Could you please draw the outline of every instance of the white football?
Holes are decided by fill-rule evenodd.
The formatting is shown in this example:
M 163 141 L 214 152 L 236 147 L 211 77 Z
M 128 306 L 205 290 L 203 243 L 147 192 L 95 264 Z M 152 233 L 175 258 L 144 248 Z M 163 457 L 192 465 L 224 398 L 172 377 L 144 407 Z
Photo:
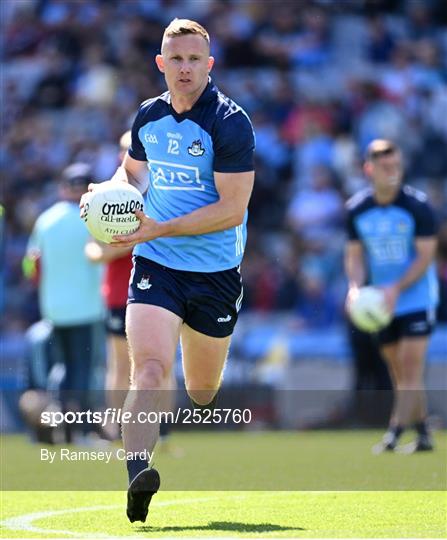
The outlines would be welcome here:
M 124 182 L 111 181 L 107 181 L 96 185 L 94 190 L 84 195 L 82 199 L 84 206 L 83 218 L 91 235 L 98 240 L 107 243 L 112 242 L 115 235 L 125 235 L 133 233 L 138 229 L 140 221 L 134 214 L 135 210 L 144 210 L 144 202 L 141 193 L 134 187 Z
M 358 289 L 357 294 L 352 300 L 349 305 L 349 316 L 354 325 L 359 329 L 371 333 L 377 332 L 388 325 L 392 318 L 386 307 L 384 292 L 380 289 L 370 286 L 366 286 Z

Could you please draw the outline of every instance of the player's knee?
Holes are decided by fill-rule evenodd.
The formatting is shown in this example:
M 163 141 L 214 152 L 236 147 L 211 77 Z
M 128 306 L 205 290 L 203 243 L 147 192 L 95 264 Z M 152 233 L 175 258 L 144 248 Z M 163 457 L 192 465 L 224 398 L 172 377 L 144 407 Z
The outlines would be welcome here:
M 399 378 L 398 385 L 398 389 L 411 391 L 414 390 L 419 390 L 423 388 L 424 384 L 423 379 L 423 375 L 418 371 L 407 370 L 403 370 Z
M 424 389 L 424 384 L 422 380 L 418 377 L 414 379 L 406 377 L 407 378 L 402 379 L 398 385 L 398 390 L 403 391 L 419 391 Z
M 423 388 L 424 384 L 422 371 L 419 369 L 410 369 L 406 368 L 400 373 L 398 385 L 401 389 L 408 390 L 417 390 Z
M 133 385 L 136 390 L 149 390 L 162 388 L 166 375 L 165 370 L 161 361 L 157 359 L 149 359 L 135 365 L 133 376 Z

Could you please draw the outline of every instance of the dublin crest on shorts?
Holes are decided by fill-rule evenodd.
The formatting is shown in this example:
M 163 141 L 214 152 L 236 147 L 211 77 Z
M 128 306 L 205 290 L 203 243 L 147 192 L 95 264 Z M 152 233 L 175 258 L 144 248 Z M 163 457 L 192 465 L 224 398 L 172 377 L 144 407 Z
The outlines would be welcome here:
M 137 288 L 141 290 L 147 290 L 151 288 L 152 286 L 152 284 L 150 282 L 150 275 L 143 275 L 139 283 L 137 283 Z

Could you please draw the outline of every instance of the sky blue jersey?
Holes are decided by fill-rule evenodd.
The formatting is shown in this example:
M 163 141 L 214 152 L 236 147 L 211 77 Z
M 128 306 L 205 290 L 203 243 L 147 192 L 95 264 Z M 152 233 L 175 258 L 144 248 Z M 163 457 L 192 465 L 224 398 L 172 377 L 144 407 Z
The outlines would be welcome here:
M 42 273 L 39 288 L 39 298 L 42 317 L 51 321 L 57 326 L 68 326 L 93 323 L 102 319 L 104 315 L 104 306 L 100 291 L 102 276 L 102 265 L 94 263 L 88 260 L 84 253 L 85 246 L 89 238 L 89 234 L 83 222 L 79 218 L 79 207 L 77 203 L 62 201 L 53 205 L 38 217 L 29 240 L 27 252 L 37 251 L 40 255 L 40 260 Z
M 219 91 L 210 79 L 207 86 L 190 111 L 178 115 L 173 108 L 169 92 L 143 102 L 137 114 L 132 129 L 132 142 L 128 153 L 134 159 L 148 162 L 149 188 L 145 196 L 145 213 L 152 218 L 161 222 L 187 214 L 201 207 L 217 202 L 219 197 L 214 182 L 214 172 L 229 173 L 254 171 L 254 134 L 250 120 L 242 108 Z M 238 266 L 243 256 L 246 240 L 247 211 L 241 225 L 221 231 L 198 235 L 159 238 L 136 246 L 133 253 L 173 269 L 189 271 L 210 272 L 222 271 Z
M 416 238 L 436 236 L 436 221 L 425 194 L 409 186 L 403 186 L 393 202 L 387 205 L 379 205 L 375 200 L 371 189 L 364 190 L 347 201 L 348 219 L 348 234 L 350 240 L 358 240 L 363 244 L 368 274 L 368 282 L 374 285 L 386 285 L 395 282 L 401 278 L 412 264 L 417 255 L 415 244 Z M 396 316 L 418 311 L 434 309 L 438 302 L 438 282 L 434 263 L 432 263 L 422 276 L 399 295 L 395 312 Z

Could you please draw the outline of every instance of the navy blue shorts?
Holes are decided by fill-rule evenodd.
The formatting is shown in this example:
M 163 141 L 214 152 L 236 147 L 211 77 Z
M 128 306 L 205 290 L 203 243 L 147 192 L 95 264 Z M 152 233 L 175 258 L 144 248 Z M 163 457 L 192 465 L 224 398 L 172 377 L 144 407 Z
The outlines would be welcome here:
M 410 313 L 398 316 L 393 319 L 390 324 L 377 334 L 379 343 L 383 345 L 394 343 L 405 337 L 410 337 L 427 336 L 431 334 L 435 325 L 435 313 L 431 310 L 424 310 L 416 312 Z
M 122 307 L 108 308 L 106 318 L 106 328 L 108 333 L 111 334 L 126 337 L 125 326 L 126 310 L 126 306 Z
M 178 315 L 190 327 L 199 332 L 212 337 L 225 337 L 231 335 L 236 323 L 243 295 L 241 276 L 237 267 L 232 269 L 212 273 L 183 271 L 168 268 L 138 255 L 135 259 L 130 282 L 128 303 L 139 303 L 160 306 Z

